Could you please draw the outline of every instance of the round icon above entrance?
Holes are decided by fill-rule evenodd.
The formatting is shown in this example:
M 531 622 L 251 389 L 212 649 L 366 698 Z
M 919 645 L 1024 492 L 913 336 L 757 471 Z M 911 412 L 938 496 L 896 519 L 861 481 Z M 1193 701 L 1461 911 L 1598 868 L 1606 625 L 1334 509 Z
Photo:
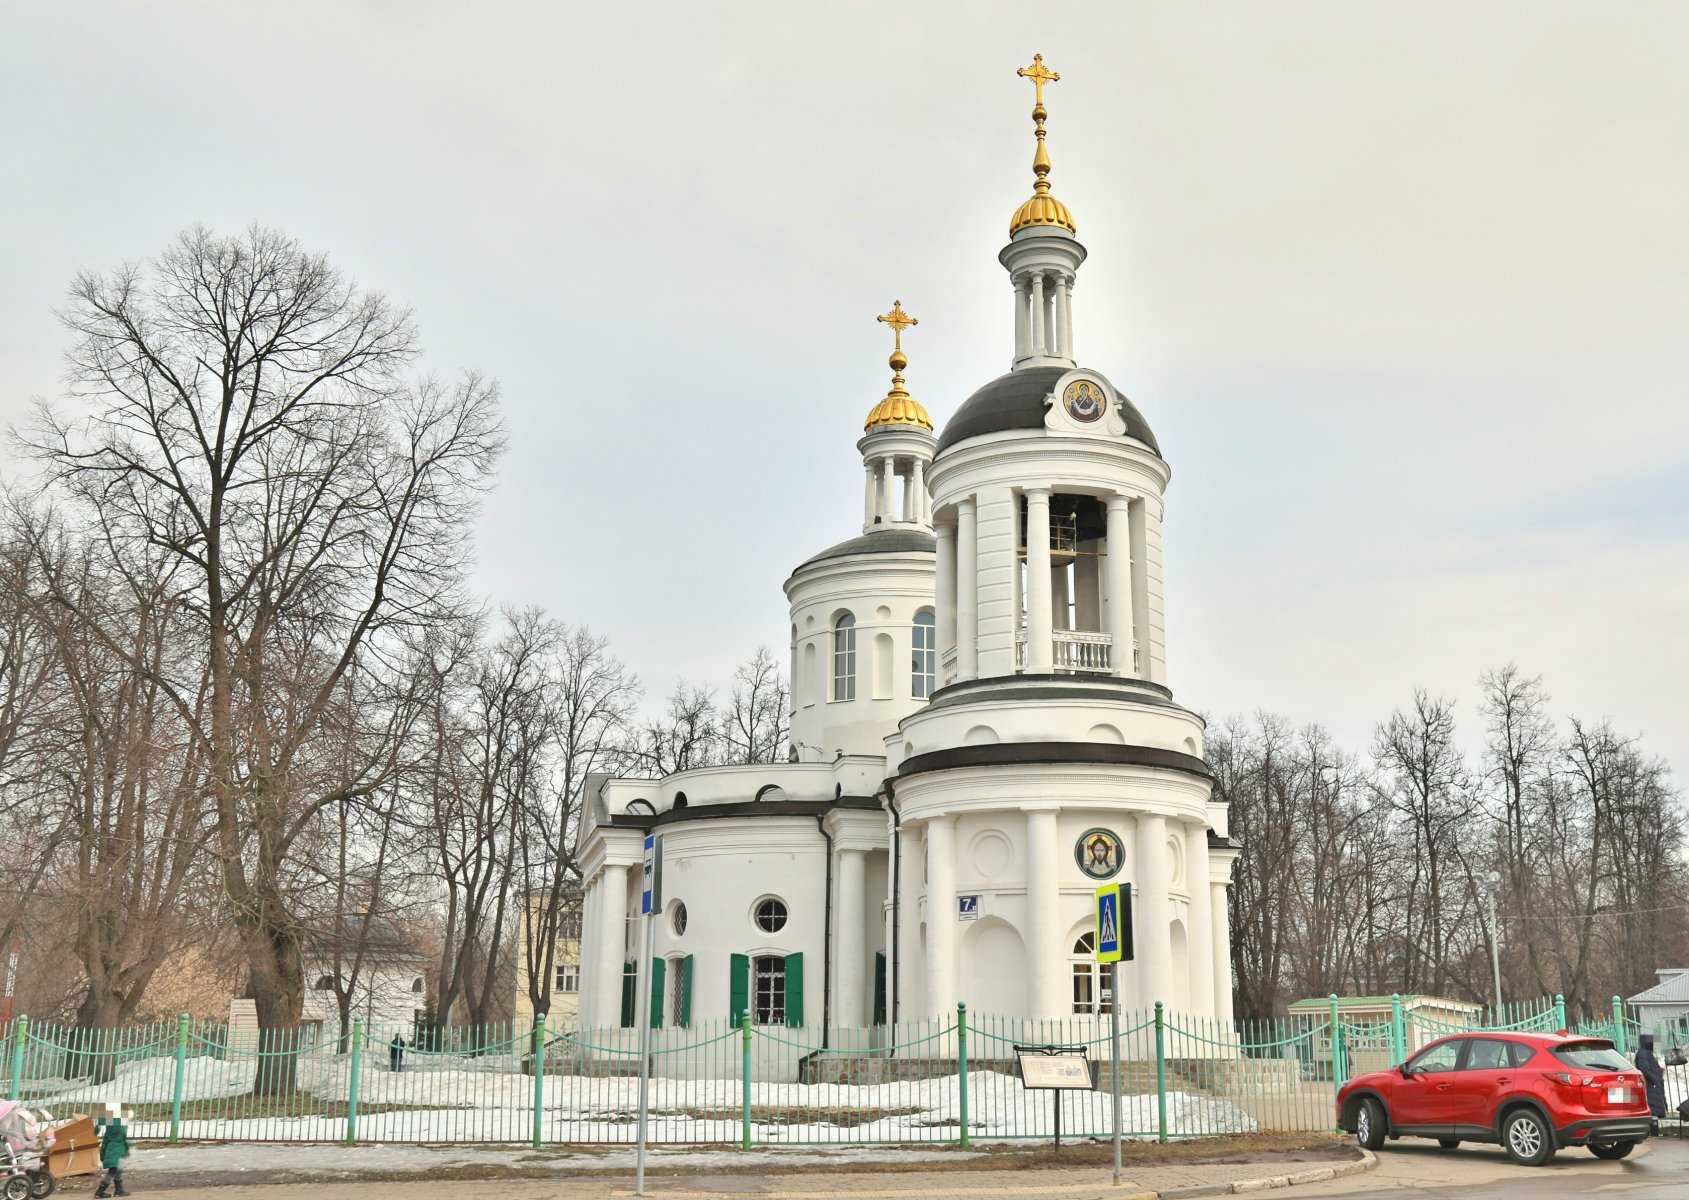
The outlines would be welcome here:
M 1104 880 L 1111 878 L 1120 871 L 1124 860 L 1123 846 L 1118 836 L 1110 830 L 1102 828 L 1093 828 L 1081 835 L 1075 845 L 1075 860 L 1081 871 L 1091 879 Z

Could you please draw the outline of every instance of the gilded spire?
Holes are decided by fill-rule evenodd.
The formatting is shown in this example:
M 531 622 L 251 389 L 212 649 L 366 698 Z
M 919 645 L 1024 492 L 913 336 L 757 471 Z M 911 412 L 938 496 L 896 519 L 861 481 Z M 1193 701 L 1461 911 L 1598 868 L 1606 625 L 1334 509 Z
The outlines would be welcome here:
M 1067 207 L 1050 194 L 1049 174 L 1051 170 L 1051 161 L 1047 150 L 1045 123 L 1048 114 L 1044 104 L 1043 92 L 1046 85 L 1060 80 L 1060 74 L 1045 67 L 1041 54 L 1035 54 L 1031 66 L 1017 69 L 1017 75 L 1032 80 L 1035 88 L 1035 104 L 1031 114 L 1035 127 L 1036 147 L 1033 163 L 1035 176 L 1034 195 L 1020 206 L 1011 221 L 1011 236 L 1024 228 L 1036 226 L 1056 226 L 1076 234 L 1076 226 Z
M 886 396 L 870 413 L 864 426 L 865 432 L 885 425 L 913 425 L 932 430 L 932 422 L 926 411 L 904 388 L 905 381 L 901 373 L 908 361 L 901 347 L 901 334 L 905 329 L 918 324 L 918 320 L 903 310 L 900 300 L 896 300 L 890 311 L 877 316 L 876 320 L 891 327 L 894 334 L 894 348 L 887 362 L 893 372 L 891 386 Z

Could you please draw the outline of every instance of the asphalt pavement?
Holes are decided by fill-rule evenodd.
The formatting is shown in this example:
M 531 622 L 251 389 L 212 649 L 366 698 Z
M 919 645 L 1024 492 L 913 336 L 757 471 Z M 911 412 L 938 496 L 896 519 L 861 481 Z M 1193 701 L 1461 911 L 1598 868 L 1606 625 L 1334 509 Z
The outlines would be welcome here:
M 1550 1200 L 1596 1194 L 1632 1200 L 1686 1200 L 1689 1196 L 1689 1139 L 1653 1138 L 1626 1160 L 1605 1163 L 1581 1149 L 1562 1150 L 1544 1167 L 1526 1168 L 1512 1164 L 1497 1146 L 1463 1146 L 1448 1152 L 1427 1141 L 1407 1140 L 1392 1142 L 1378 1152 L 1379 1167 L 1363 1175 L 1268 1193 L 1287 1200 L 1318 1197 L 1324 1200 L 1395 1200 L 1411 1196 L 1420 1200 Z

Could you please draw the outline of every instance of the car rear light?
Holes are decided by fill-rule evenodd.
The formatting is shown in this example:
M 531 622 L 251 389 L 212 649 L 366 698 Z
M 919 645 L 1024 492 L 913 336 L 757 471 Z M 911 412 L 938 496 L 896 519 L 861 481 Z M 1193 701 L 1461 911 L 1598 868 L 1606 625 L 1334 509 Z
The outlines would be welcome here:
M 1550 1072 L 1547 1077 L 1565 1086 L 1573 1087 L 1592 1086 L 1594 1081 L 1593 1077 L 1575 1075 L 1567 1072 Z

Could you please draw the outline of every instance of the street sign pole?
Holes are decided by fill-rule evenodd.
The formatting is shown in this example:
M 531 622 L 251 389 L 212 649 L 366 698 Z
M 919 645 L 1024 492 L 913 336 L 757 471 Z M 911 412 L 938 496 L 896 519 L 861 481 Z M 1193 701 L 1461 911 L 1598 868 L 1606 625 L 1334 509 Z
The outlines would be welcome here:
M 1119 1185 L 1122 1178 L 1122 1067 L 1120 1033 L 1121 963 L 1133 957 L 1130 933 L 1130 883 L 1105 885 L 1096 889 L 1096 956 L 1098 964 L 1110 966 L 1109 1004 L 1111 1032 L 1113 1183 Z
M 645 1196 L 645 1174 L 647 1151 L 652 1005 L 651 971 L 654 946 L 653 914 L 662 905 L 658 889 L 660 877 L 660 841 L 654 834 L 646 834 L 644 845 L 641 909 L 642 951 L 635 971 L 636 1001 L 638 1015 L 640 1060 L 637 1123 L 636 1178 L 635 1196 Z

